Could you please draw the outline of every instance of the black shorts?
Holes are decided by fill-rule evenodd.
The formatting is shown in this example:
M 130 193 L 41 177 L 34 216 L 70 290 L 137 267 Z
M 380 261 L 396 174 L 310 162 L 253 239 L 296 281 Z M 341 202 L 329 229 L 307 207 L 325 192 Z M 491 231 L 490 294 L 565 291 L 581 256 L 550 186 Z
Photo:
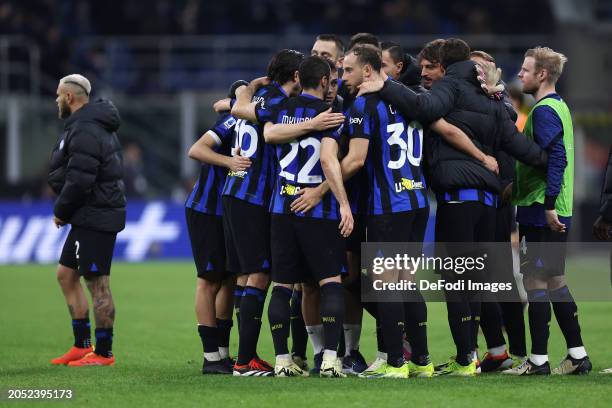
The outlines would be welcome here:
M 429 207 L 412 211 L 396 213 L 369 216 L 367 220 L 367 226 L 368 242 L 411 242 L 422 243 L 424 239 L 429 215 Z
M 566 248 L 567 238 L 569 230 L 563 233 L 553 231 L 546 227 L 523 225 L 519 225 L 519 250 L 521 267 L 520 272 L 525 276 L 547 279 L 548 277 L 561 276 L 565 275 Z
M 239 275 L 260 272 L 269 272 L 271 267 L 270 232 L 270 215 L 267 208 L 246 202 L 230 196 L 222 196 L 223 212 L 223 225 L 227 260 L 226 265 L 227 269 Z
M 279 283 L 290 284 L 320 280 L 340 275 L 346 271 L 345 243 L 338 228 L 339 221 L 289 215 L 272 214 L 271 221 L 272 266 L 272 281 Z
M 514 206 L 507 204 L 496 209 L 496 214 L 495 237 L 494 242 L 510 242 L 512 232 L 516 230 L 516 226 Z
M 222 216 L 208 214 L 197 211 L 190 208 L 186 208 L 186 220 L 194 261 L 196 265 L 197 273 L 197 277 L 214 282 L 219 282 L 232 275 L 226 268 L 226 258 Z
M 497 208 L 475 201 L 468 201 L 459 203 L 439 203 L 436 214 L 435 238 L 436 244 L 436 256 L 443 257 L 480 257 L 487 252 L 488 244 L 495 241 Z M 469 275 L 470 279 L 477 280 L 484 280 L 488 275 L 486 266 L 484 270 L 470 270 Z M 442 275 L 448 280 L 456 278 L 454 271 L 445 271 Z M 479 245 L 476 243 L 484 243 Z
M 76 226 L 71 226 L 71 229 L 67 237 L 62 250 L 59 262 L 62 265 L 77 270 L 81 276 L 88 278 L 105 275 L 110 275 L 113 253 L 117 234 L 113 232 L 105 232 L 88 229 Z
M 365 215 L 359 214 L 353 214 L 354 220 L 354 225 L 352 233 L 345 240 L 346 247 L 346 251 L 356 253 L 358 254 L 361 253 L 361 243 L 366 241 L 366 228 L 367 220 Z

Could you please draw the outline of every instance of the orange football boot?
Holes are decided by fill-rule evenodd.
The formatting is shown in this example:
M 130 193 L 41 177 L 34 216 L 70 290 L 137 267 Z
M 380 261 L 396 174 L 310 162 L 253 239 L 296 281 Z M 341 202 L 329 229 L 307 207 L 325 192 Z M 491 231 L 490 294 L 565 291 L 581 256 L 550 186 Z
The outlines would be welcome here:
M 115 361 L 114 356 L 108 357 L 104 357 L 99 355 L 94 352 L 91 352 L 79 360 L 73 361 L 67 364 L 71 367 L 96 366 L 110 366 L 114 365 Z
M 56 365 L 68 365 L 70 362 L 82 359 L 83 357 L 92 352 L 93 352 L 93 348 L 91 346 L 86 348 L 80 348 L 72 346 L 70 350 L 63 355 L 59 357 L 55 358 L 51 360 L 51 364 Z

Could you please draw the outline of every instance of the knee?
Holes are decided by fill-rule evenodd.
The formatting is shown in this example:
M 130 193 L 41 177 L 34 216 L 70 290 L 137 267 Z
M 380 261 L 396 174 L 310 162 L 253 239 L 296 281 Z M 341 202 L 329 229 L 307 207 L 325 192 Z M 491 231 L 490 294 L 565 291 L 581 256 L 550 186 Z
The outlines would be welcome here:
M 77 271 L 73 269 L 66 267 L 60 264 L 57 269 L 56 276 L 57 280 L 62 286 L 69 285 L 73 285 L 79 283 L 80 279 Z
M 270 321 L 275 321 L 284 320 L 289 317 L 290 313 L 290 302 L 292 291 L 291 289 L 285 286 L 281 285 L 274 286 L 268 307 L 268 317 Z
M 210 295 L 214 296 L 219 290 L 221 286 L 221 282 L 214 282 L 206 280 L 207 279 L 198 278 L 197 285 L 197 290 L 206 295 Z
M 302 293 L 304 298 L 316 296 L 317 295 L 319 291 L 319 287 L 316 285 L 309 283 L 308 284 L 304 283 L 303 285 L 302 283 Z
M 553 291 L 557 290 L 566 286 L 566 283 L 565 276 L 554 276 L 556 277 L 549 278 L 547 281 L 548 291 Z
M 261 272 L 253 273 L 248 276 L 247 286 L 255 287 L 261 290 L 266 290 L 270 282 L 269 275 Z

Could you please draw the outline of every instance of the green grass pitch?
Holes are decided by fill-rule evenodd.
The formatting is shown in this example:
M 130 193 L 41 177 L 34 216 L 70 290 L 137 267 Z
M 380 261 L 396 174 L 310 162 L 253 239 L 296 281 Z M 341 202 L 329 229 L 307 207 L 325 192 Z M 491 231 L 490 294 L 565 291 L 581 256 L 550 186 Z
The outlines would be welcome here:
M 19 402 L 17 406 L 34 405 L 99 406 L 116 408 L 123 406 L 204 406 L 287 407 L 349 406 L 353 407 L 396 406 L 520 406 L 524 407 L 565 406 L 612 407 L 612 375 L 596 374 L 601 368 L 612 367 L 612 303 L 580 303 L 579 308 L 584 340 L 594 365 L 594 373 L 584 377 L 508 378 L 497 375 L 482 375 L 476 378 L 444 378 L 397 380 L 329 379 L 312 378 L 302 379 L 240 378 L 201 375 L 202 351 L 196 328 L 193 307 L 195 273 L 191 262 L 133 264 L 115 263 L 111 282 L 117 310 L 114 352 L 117 359 L 116 367 L 79 368 L 52 367 L 48 360 L 64 352 L 72 343 L 71 326 L 66 307 L 55 279 L 55 266 L 0 266 L 0 387 L 5 397 L 7 388 L 31 389 L 70 388 L 74 390 L 74 400 L 62 402 Z M 445 360 L 453 350 L 444 304 L 429 303 L 429 344 L 434 362 Z M 369 362 L 374 358 L 375 339 L 372 319 L 365 316 L 361 349 Z M 551 364 L 556 364 L 565 356 L 565 344 L 553 317 L 550 350 Z M 272 341 L 265 317 L 258 349 L 262 357 L 273 363 Z M 237 345 L 235 331 L 232 331 L 231 353 L 235 354 Z M 9 406 L 13 404 L 4 399 L 0 404 Z M 480 343 L 484 349 L 484 340 L 481 336 Z

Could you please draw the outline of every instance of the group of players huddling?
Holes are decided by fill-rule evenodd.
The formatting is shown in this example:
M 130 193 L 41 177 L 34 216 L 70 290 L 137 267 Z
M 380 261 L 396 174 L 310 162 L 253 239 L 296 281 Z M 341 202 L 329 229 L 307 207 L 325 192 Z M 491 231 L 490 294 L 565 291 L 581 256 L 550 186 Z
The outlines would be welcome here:
M 214 104 L 220 120 L 191 147 L 188 155 L 202 163 L 199 178 L 186 203 L 186 216 L 197 270 L 196 315 L 204 352 L 203 372 L 249 376 L 307 376 L 306 347 L 309 338 L 315 353 L 311 374 L 339 378 L 351 374 L 367 378 L 448 375 L 471 376 L 481 372 L 501 371 L 508 375 L 587 374 L 592 368 L 581 338 L 576 305 L 564 281 L 564 254 L 532 256 L 522 268 L 529 304 L 528 310 L 532 349 L 527 355 L 522 303 L 485 301 L 480 293 L 467 290 L 446 293 L 449 325 L 457 354 L 437 367 L 430 361 L 427 337 L 427 306 L 419 292 L 409 302 L 361 302 L 360 243 L 367 242 L 423 242 L 430 211 L 427 189 L 432 189 L 437 201 L 435 236 L 437 242 L 508 242 L 508 256 L 496 264 L 512 276 L 512 256 L 509 243 L 516 204 L 520 238 L 524 246 L 534 242 L 565 242 L 572 216 L 573 134 L 570 112 L 554 88 L 567 58 L 548 48 L 538 47 L 527 51 L 519 76 L 525 91 L 538 101 L 528 118 L 522 135 L 515 125 L 516 114 L 505 98 L 492 57 L 458 39 L 436 40 L 426 44 L 415 60 L 406 55 L 399 44 L 380 41 L 370 33 L 354 35 L 347 49 L 336 35 L 319 35 L 308 57 L 295 50 L 281 50 L 271 58 L 266 77 L 233 83 L 228 98 Z M 368 366 L 359 350 L 363 308 L 376 319 L 378 353 L 375 361 Z M 567 343 L 568 353 L 559 366 L 551 370 L 547 350 L 551 306 Z M 256 352 L 268 286 L 272 287 L 267 313 L 276 357 L 274 367 L 261 359 Z M 234 307 L 237 315 L 239 344 L 235 362 L 228 351 Z M 488 351 L 480 361 L 477 352 L 477 334 L 482 327 Z M 445 280 L 458 279 L 450 272 Z M 507 331 L 509 348 L 501 329 Z
M 363 33 L 353 36 L 347 50 L 336 35 L 318 35 L 309 57 L 295 50 L 281 50 L 272 57 L 265 77 L 232 84 L 229 97 L 214 104 L 220 120 L 189 149 L 189 156 L 202 163 L 199 178 L 186 202 L 186 219 L 198 276 L 195 309 L 204 352 L 203 373 L 285 377 L 315 374 L 325 377 L 405 378 L 439 375 L 472 376 L 479 372 L 500 371 L 507 375 L 586 374 L 592 367 L 582 342 L 576 304 L 564 280 L 564 245 L 571 222 L 573 195 L 573 127 L 568 107 L 554 89 L 567 58 L 547 47 L 528 49 L 519 74 L 524 93 L 533 95 L 537 103 L 528 115 L 522 135 L 515 126 L 516 112 L 506 100 L 493 57 L 455 38 L 427 43 L 414 61 L 397 45 Z M 107 100 L 90 103 L 91 83 L 79 74 L 61 78 L 56 98 L 61 118 L 67 122 L 52 154 L 49 182 L 58 195 L 54 210 L 56 226 L 73 225 L 58 265 L 58 278 L 71 313 L 75 344 L 66 354 L 52 360 L 52 364 L 73 366 L 114 365 L 112 349 L 115 310 L 108 280 L 116 234 L 125 226 L 125 199 L 123 192 L 117 109 Z M 360 256 L 361 242 L 423 242 L 430 210 L 428 187 L 437 200 L 435 238 L 437 243 L 506 243 L 507 252 L 493 263 L 503 276 L 512 278 L 512 256 L 510 244 L 515 205 L 522 251 L 522 272 L 527 293 L 531 352 L 527 353 L 522 302 L 501 302 L 469 289 L 445 292 L 450 327 L 457 354 L 437 367 L 430 361 L 427 338 L 427 306 L 418 290 L 408 302 L 365 302 L 361 295 Z M 359 351 L 363 309 L 376 319 L 377 357 L 368 367 Z M 551 370 L 548 360 L 549 325 L 553 310 L 569 351 L 559 366 Z M 276 357 L 274 367 L 258 357 L 257 346 L 268 287 L 272 287 L 267 313 Z M 83 275 L 93 298 L 97 346 L 91 347 L 88 304 L 79 280 Z M 239 346 L 235 361 L 228 355 L 234 308 L 238 323 Z M 476 344 L 479 328 L 483 331 L 488 350 L 480 361 Z M 314 361 L 309 372 L 305 354 L 309 338 L 314 351 Z M 542 251 L 542 242 L 559 244 L 560 252 Z M 453 271 L 440 272 L 449 283 L 459 279 Z

